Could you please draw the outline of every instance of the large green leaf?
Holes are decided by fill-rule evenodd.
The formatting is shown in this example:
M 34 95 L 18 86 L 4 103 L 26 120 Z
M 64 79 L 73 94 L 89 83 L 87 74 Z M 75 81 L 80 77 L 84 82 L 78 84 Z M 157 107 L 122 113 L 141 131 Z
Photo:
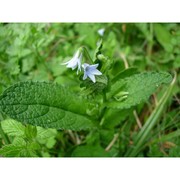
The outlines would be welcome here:
M 167 73 L 161 72 L 146 72 L 144 73 L 136 74 L 118 81 L 112 86 L 111 90 L 108 94 L 108 98 L 112 98 L 111 99 L 106 105 L 108 107 L 120 109 L 125 109 L 138 104 L 147 100 L 151 94 L 153 94 L 158 87 L 163 83 L 170 83 L 172 79 L 171 75 Z
M 49 128 L 78 130 L 91 128 L 93 125 L 86 113 L 90 104 L 88 100 L 77 95 L 72 93 L 70 90 L 59 85 L 50 83 L 42 82 L 20 82 L 8 88 L 4 92 L 0 97 L 0 108 L 4 113 L 8 115 L 12 118 L 25 123 Z

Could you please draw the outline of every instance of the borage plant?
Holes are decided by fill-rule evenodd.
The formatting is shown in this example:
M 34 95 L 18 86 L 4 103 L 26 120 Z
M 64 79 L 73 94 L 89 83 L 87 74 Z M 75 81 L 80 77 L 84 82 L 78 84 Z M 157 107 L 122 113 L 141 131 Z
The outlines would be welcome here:
M 123 110 L 127 110 L 131 115 L 136 105 L 146 102 L 161 84 L 169 84 L 172 80 L 171 75 L 165 72 L 138 72 L 136 67 L 127 68 L 122 71 L 117 73 L 113 73 L 114 61 L 102 53 L 102 41 L 99 41 L 92 59 L 85 47 L 80 47 L 72 58 L 72 59 L 60 65 L 72 69 L 71 74 L 74 70 L 74 80 L 79 82 L 79 89 L 75 89 L 70 86 L 48 82 L 34 82 L 30 81 L 22 82 L 18 82 L 5 90 L 0 97 L 0 109 L 3 113 L 3 116 L 7 116 L 22 123 L 14 124 L 10 124 L 16 129 L 22 130 L 24 132 L 23 128 L 26 128 L 23 140 L 18 139 L 12 144 L 4 146 L 0 151 L 0 154 L 6 156 L 9 149 L 13 148 L 17 151 L 19 146 L 27 147 L 27 138 L 32 139 L 37 136 L 37 133 L 42 131 L 41 127 L 46 128 L 51 128 L 59 130 L 67 130 L 72 133 L 84 132 L 87 135 L 80 146 L 73 152 L 74 156 L 87 156 L 85 149 L 90 151 L 90 156 L 137 156 L 139 152 L 147 141 L 150 131 L 157 121 L 162 111 L 161 104 L 159 106 L 158 112 L 154 112 L 154 116 L 146 122 L 140 131 L 135 137 L 134 144 L 130 144 L 124 149 L 123 153 L 113 150 L 109 151 L 117 139 L 119 138 L 120 132 L 116 129 L 108 131 L 109 126 L 107 124 L 118 124 L 113 117 L 119 117 L 123 116 Z M 105 139 L 109 141 L 107 146 L 104 151 L 102 147 L 97 143 L 97 139 L 101 138 L 102 133 Z M 28 147 L 36 151 L 40 148 L 37 144 L 30 143 Z M 28 154 L 27 152 L 23 156 L 34 156 L 32 152 Z M 162 101 L 166 101 L 168 95 Z M 47 133 L 45 129 L 43 134 Z

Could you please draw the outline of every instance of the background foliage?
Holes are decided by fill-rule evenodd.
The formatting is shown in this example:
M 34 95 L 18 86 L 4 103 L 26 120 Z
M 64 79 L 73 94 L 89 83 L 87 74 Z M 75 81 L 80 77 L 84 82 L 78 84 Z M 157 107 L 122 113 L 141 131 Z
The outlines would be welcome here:
M 10 157 L 72 157 L 81 157 L 85 156 L 92 157 L 119 157 L 128 156 L 151 157 L 175 157 L 180 156 L 180 140 L 179 91 L 180 76 L 178 76 L 180 64 L 180 24 L 165 24 L 139 23 L 134 24 L 108 23 L 109 24 L 99 23 L 82 23 L 32 24 L 17 24 L 0 24 L 0 94 L 9 86 L 17 82 L 30 80 L 37 81 L 46 81 L 55 82 L 64 86 L 68 86 L 75 91 L 79 90 L 79 82 L 77 78 L 74 78 L 74 72 L 59 64 L 70 59 L 74 53 L 80 46 L 85 45 L 93 58 L 96 44 L 100 37 L 98 30 L 105 27 L 105 32 L 103 38 L 103 53 L 114 60 L 114 65 L 111 74 L 112 76 L 122 71 L 128 67 L 137 67 L 138 71 L 142 72 L 147 71 L 166 71 L 173 75 L 177 73 L 177 78 L 172 88 L 172 92 L 169 94 L 160 107 L 157 106 L 165 91 L 165 87 L 161 87 L 156 93 L 152 95 L 146 103 L 142 103 L 134 108 L 108 111 L 102 127 L 98 130 L 86 131 L 79 131 L 47 129 L 19 123 L 0 113 L 1 126 L 0 124 L 0 155 Z M 158 119 L 154 127 L 148 129 L 150 125 L 142 131 L 141 135 L 147 132 L 148 134 L 146 142 L 137 153 L 128 149 L 141 138 L 137 135 L 141 128 L 153 115 Z M 162 108 L 162 112 L 161 116 L 155 116 L 154 111 Z M 130 69 L 131 73 L 136 69 Z M 133 82 L 133 78 L 128 80 Z

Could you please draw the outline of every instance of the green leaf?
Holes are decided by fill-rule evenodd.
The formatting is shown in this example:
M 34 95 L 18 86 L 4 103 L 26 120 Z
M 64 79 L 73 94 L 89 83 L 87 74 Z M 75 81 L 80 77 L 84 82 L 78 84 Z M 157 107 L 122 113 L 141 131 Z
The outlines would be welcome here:
M 35 64 L 35 58 L 34 58 L 31 56 L 27 57 L 22 60 L 22 72 L 25 73 L 29 72 L 33 67 Z
M 0 156 L 9 157 L 19 157 L 20 156 L 20 152 L 23 151 L 24 147 L 24 146 L 15 145 L 13 144 L 9 144 L 11 145 L 7 145 L 0 149 Z
M 164 28 L 166 27 L 164 27 L 160 24 L 154 24 L 155 35 L 156 35 L 158 41 L 164 48 L 167 52 L 171 52 L 173 48 L 173 46 L 171 42 L 172 36 L 171 38 L 171 34 Z
M 14 145 L 22 146 L 26 146 L 26 142 L 24 138 L 22 137 L 15 137 L 12 143 Z
M 121 109 L 123 110 L 115 109 L 109 109 L 109 112 L 108 110 L 104 117 L 105 118 L 102 126 L 105 128 L 112 129 L 113 129 L 118 125 L 120 124 L 126 119 L 133 114 L 132 111 L 132 109 Z M 120 114 L 121 116 L 118 115 Z
M 136 74 L 118 81 L 113 85 L 112 86 L 111 90 L 107 97 L 113 99 L 106 104 L 108 108 L 109 107 L 117 109 L 124 109 L 129 108 L 147 100 L 151 94 L 153 94 L 158 87 L 163 83 L 170 83 L 172 78 L 170 74 L 162 72 L 158 73 L 159 72 L 146 72 L 144 73 Z
M 48 128 L 48 129 L 43 128 L 38 126 L 37 129 L 37 133 L 36 140 L 41 144 L 45 144 L 48 148 L 54 146 L 54 145 L 56 142 L 55 138 L 57 134 L 57 130 L 55 129 Z
M 46 147 L 50 149 L 50 148 L 54 148 L 52 147 L 56 144 L 56 140 L 55 137 L 52 137 L 48 139 L 46 143 Z
M 48 128 L 65 129 L 79 130 L 84 129 L 88 129 L 94 126 L 86 113 L 88 111 L 89 101 L 85 97 L 83 98 L 77 94 L 73 94 L 70 90 L 61 86 L 57 84 L 48 83 L 44 82 L 21 82 L 16 84 L 15 84 L 4 91 L 4 92 L 0 97 L 0 108 L 4 113 L 12 118 L 24 123 L 31 124 L 36 126 L 40 126 Z
M 36 137 L 37 135 L 37 128 L 35 126 L 27 125 L 27 127 L 25 129 L 25 134 L 28 139 L 32 139 Z
M 1 122 L 2 128 L 5 133 L 10 136 L 23 136 L 24 134 L 25 127 L 19 122 L 16 121 L 11 119 L 6 119 L 8 120 L 5 120 Z
M 46 129 L 41 127 L 37 127 L 37 138 L 40 139 L 46 139 L 51 137 L 55 137 L 57 133 L 57 130 L 55 129 L 49 129 L 51 128 Z
M 16 137 L 13 141 L 13 143 L 8 145 L 3 146 L 0 150 L 0 156 L 11 157 L 19 157 L 21 152 L 25 150 L 26 148 L 26 143 L 24 139 L 20 137 Z
M 143 33 L 143 35 L 147 38 L 149 34 L 148 25 L 147 23 L 138 23 L 134 25 Z
M 124 70 L 119 73 L 113 78 L 111 83 L 113 83 L 119 80 L 119 79 L 123 79 L 124 78 L 138 73 L 138 71 L 136 67 L 131 67 L 133 68 L 129 68 Z
M 3 146 L 0 150 L 0 156 L 9 157 L 37 157 L 36 153 L 37 152 L 35 151 L 40 149 L 40 147 L 37 143 L 33 142 L 31 143 L 27 143 L 23 140 L 25 139 L 19 138 L 15 138 L 15 141 L 11 144 Z

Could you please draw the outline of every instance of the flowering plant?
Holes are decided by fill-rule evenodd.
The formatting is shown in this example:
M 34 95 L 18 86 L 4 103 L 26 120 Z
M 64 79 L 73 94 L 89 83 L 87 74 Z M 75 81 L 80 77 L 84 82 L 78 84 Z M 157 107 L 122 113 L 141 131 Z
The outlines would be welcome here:
M 131 118 L 131 114 L 137 115 L 135 107 L 147 101 L 149 98 L 161 84 L 169 84 L 171 81 L 171 75 L 165 72 L 139 72 L 137 67 L 130 67 L 126 58 L 126 53 L 120 50 L 120 57 L 115 60 L 111 56 L 107 56 L 107 51 L 103 51 L 103 43 L 101 39 L 97 44 L 95 51 L 92 49 L 88 50 L 85 46 L 78 48 L 74 55 L 67 61 L 57 67 L 63 71 L 64 67 L 64 74 L 57 74 L 58 78 L 52 82 L 47 81 L 43 82 L 39 81 L 33 81 L 17 82 L 5 90 L 0 97 L 0 110 L 3 114 L 3 116 L 7 116 L 11 118 L 5 122 L 4 128 L 10 135 L 14 134 L 18 136 L 18 138 L 14 140 L 13 145 L 4 146 L 0 151 L 0 155 L 8 156 L 8 150 L 11 151 L 16 146 L 15 153 L 24 153 L 24 148 L 27 155 L 33 155 L 34 151 L 40 151 L 39 141 L 44 142 L 41 138 L 41 134 L 55 138 L 54 134 L 56 134 L 56 138 L 64 143 L 62 134 L 58 134 L 56 130 L 65 130 L 70 136 L 72 141 L 75 142 L 75 146 L 82 144 L 79 148 L 75 149 L 72 154 L 74 156 L 84 152 L 84 143 L 86 151 L 95 152 L 98 150 L 98 156 L 111 156 L 110 153 L 115 154 L 120 153 L 113 146 L 120 136 L 120 131 L 123 131 L 123 127 L 119 128 L 122 113 Z M 136 118 L 138 127 L 140 130 L 134 142 L 136 146 L 129 147 L 131 142 L 127 142 L 128 151 L 124 150 L 125 152 L 124 156 L 136 156 L 146 139 L 148 134 L 158 119 L 163 109 L 164 105 L 171 93 L 173 85 L 171 84 L 157 106 L 157 110 L 154 111 L 143 127 L 140 121 Z M 102 137 L 110 144 L 105 143 L 104 150 L 97 141 Z M 104 37 L 107 30 L 101 28 L 98 32 L 101 38 Z M 6 126 L 6 122 L 12 127 L 18 129 L 16 134 L 14 128 L 11 132 Z M 60 79 L 65 75 L 65 80 Z M 95 55 L 92 57 L 93 51 Z M 86 138 L 83 134 L 87 134 Z M 68 85 L 68 79 L 70 82 Z M 59 77 L 60 81 L 57 80 Z

